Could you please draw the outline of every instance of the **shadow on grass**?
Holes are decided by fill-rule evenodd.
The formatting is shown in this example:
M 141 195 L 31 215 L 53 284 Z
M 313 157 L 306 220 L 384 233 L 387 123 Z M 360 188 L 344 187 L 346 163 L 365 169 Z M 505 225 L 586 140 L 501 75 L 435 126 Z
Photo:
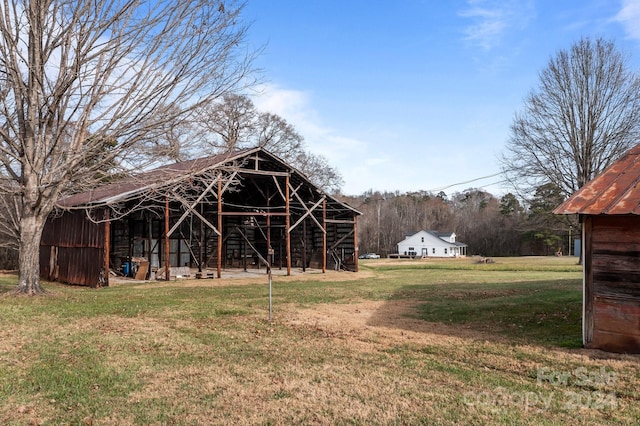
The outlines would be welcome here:
M 11 271 L 2 271 L 0 274 L 0 295 L 8 293 L 16 288 L 18 280 L 17 272 Z
M 582 348 L 581 325 L 582 303 L 581 280 L 554 280 L 510 283 L 475 284 L 461 283 L 427 284 L 406 286 L 394 292 L 389 300 L 369 320 L 368 325 L 388 327 L 450 335 L 466 338 L 493 339 L 516 343 L 569 348 Z M 407 304 L 399 301 L 410 302 L 413 308 L 407 311 Z M 406 321 L 407 317 L 420 321 Z

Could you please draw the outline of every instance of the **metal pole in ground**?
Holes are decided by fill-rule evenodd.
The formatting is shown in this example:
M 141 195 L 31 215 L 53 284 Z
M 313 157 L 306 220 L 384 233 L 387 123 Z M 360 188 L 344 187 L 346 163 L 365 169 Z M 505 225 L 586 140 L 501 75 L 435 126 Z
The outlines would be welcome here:
M 269 247 L 268 249 L 267 262 L 267 267 L 269 287 L 269 322 L 273 321 L 272 320 L 272 281 L 271 262 L 272 256 L 273 258 L 274 251 L 273 249 Z
M 272 278 L 271 269 L 269 265 L 268 279 L 269 281 L 269 322 L 273 321 L 272 320 Z

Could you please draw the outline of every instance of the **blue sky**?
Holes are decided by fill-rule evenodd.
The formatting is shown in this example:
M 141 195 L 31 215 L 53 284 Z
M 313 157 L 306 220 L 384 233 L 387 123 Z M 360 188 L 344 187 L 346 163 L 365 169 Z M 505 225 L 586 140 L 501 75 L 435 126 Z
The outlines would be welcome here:
M 582 36 L 611 38 L 630 58 L 630 65 L 636 70 L 640 64 L 640 0 L 522 1 L 469 0 L 465 1 L 415 0 L 382 1 L 371 0 L 248 0 L 243 17 L 252 22 L 248 41 L 254 46 L 264 45 L 264 51 L 257 61 L 263 82 L 254 98 L 257 107 L 281 115 L 303 135 L 310 151 L 324 155 L 344 178 L 343 194 L 356 195 L 370 189 L 384 191 L 444 190 L 448 194 L 472 187 L 485 189 L 497 196 L 510 190 L 500 183 L 498 158 L 506 143 L 513 114 L 522 108 L 524 97 L 538 85 L 538 74 L 559 49 L 567 49 Z

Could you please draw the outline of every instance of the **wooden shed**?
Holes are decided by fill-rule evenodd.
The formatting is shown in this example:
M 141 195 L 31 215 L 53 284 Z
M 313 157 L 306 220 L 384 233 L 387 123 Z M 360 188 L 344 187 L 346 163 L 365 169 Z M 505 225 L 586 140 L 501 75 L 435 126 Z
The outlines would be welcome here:
M 583 292 L 583 342 L 585 347 L 625 353 L 640 353 L 640 144 L 629 151 L 601 174 L 585 185 L 555 210 L 555 214 L 578 214 L 582 225 L 582 246 L 584 275 Z
M 45 279 L 95 287 L 109 285 L 110 270 L 130 275 L 134 265 L 143 264 L 149 270 L 136 273 L 138 278 L 161 277 L 168 279 L 175 275 L 174 269 L 194 269 L 197 274 L 220 278 L 222 269 L 278 267 L 290 275 L 292 268 L 339 269 L 358 271 L 358 260 L 356 231 L 358 211 L 318 188 L 296 169 L 262 148 L 255 148 L 171 164 L 108 184 L 61 200 L 55 213 L 49 217 L 42 236 L 40 252 L 40 275 Z

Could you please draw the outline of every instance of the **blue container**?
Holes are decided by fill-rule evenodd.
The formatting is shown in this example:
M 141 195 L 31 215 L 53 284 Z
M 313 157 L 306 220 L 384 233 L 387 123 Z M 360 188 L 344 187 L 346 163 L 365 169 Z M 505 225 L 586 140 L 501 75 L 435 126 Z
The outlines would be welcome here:
M 122 269 L 123 275 L 128 277 L 130 273 L 130 262 L 124 262 L 122 266 Z

